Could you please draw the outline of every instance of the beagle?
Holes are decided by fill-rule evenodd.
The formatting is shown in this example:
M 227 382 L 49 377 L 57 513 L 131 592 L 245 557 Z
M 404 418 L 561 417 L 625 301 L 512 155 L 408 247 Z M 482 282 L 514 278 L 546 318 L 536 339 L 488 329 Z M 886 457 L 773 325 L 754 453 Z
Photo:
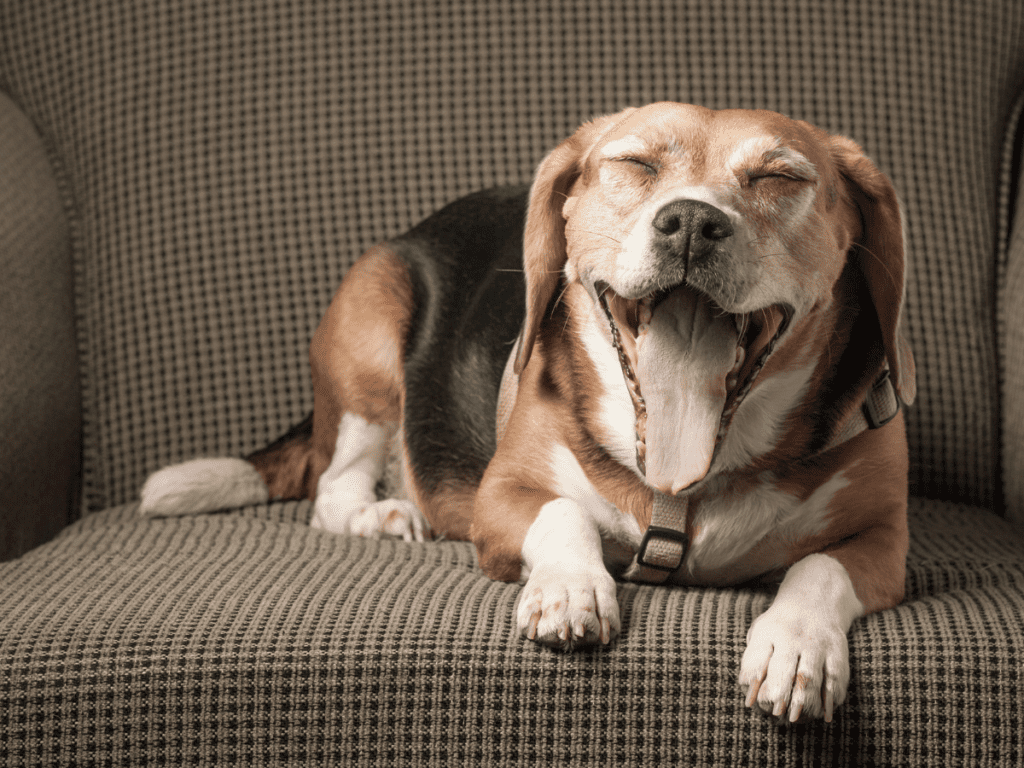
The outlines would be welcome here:
M 852 141 L 774 113 L 659 103 L 594 119 L 543 159 L 531 188 L 494 189 L 456 201 L 400 237 L 369 249 L 347 273 L 311 342 L 312 416 L 269 447 L 243 459 L 201 459 L 162 469 L 142 489 L 143 514 L 186 514 L 280 498 L 314 498 L 312 526 L 336 533 L 472 540 L 488 577 L 525 583 L 517 609 L 518 630 L 529 640 L 561 648 L 611 642 L 621 628 L 615 578 L 679 585 L 735 585 L 758 581 L 781 582 L 771 607 L 751 624 L 737 677 L 747 704 L 782 720 L 831 718 L 846 694 L 849 677 L 847 633 L 855 618 L 899 604 L 904 593 L 908 456 L 901 404 L 915 399 L 915 364 L 901 330 L 905 270 L 900 211 L 892 185 Z M 392 464 L 389 498 L 378 502 L 378 485 Z

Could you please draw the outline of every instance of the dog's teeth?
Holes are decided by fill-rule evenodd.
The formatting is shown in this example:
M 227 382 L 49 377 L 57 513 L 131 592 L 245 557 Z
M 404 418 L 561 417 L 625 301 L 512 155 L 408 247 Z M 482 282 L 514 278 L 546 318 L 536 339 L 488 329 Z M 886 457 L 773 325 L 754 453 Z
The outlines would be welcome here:
M 650 325 L 649 326 L 650 317 L 646 321 L 642 319 L 638 327 L 638 334 L 642 335 L 646 334 L 649 329 Z
M 731 391 L 735 389 L 738 383 L 738 380 L 736 376 L 729 376 L 726 381 L 727 391 Z
M 736 350 L 736 357 L 734 365 L 730 371 L 730 374 L 736 374 L 744 364 L 746 352 L 744 346 L 738 346 Z

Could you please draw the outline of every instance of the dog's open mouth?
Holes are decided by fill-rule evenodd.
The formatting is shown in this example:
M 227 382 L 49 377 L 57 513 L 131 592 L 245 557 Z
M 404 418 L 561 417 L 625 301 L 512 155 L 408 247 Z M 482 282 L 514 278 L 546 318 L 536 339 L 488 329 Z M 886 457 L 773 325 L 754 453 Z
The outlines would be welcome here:
M 649 484 L 673 496 L 701 481 L 709 472 L 716 450 L 728 430 L 733 416 L 788 325 L 791 312 L 784 305 L 775 305 L 746 314 L 729 314 L 706 296 L 684 285 L 636 299 L 623 299 L 606 284 L 598 283 L 595 287 L 608 321 L 636 414 L 637 465 Z

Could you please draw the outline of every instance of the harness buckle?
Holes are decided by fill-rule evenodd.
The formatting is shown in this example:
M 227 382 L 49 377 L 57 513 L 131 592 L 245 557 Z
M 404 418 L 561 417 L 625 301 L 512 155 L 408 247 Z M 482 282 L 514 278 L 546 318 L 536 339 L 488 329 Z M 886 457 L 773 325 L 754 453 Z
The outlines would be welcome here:
M 877 429 L 889 423 L 900 412 L 902 404 L 891 381 L 889 368 L 885 368 L 872 386 L 862 406 L 863 413 L 870 429 Z
M 645 532 L 636 554 L 636 561 L 637 565 L 671 573 L 679 568 L 685 558 L 689 543 L 689 539 L 686 532 L 664 527 L 651 525 Z M 670 566 L 655 562 L 647 561 L 648 549 L 651 539 L 661 539 L 677 543 L 681 546 L 681 550 L 678 561 L 674 566 Z

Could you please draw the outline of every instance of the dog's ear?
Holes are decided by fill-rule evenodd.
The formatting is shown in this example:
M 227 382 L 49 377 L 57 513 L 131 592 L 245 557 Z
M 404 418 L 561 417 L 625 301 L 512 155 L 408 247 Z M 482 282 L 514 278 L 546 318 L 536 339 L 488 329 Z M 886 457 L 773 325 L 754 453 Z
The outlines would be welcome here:
M 585 124 L 544 158 L 537 169 L 530 193 L 524 236 L 524 268 L 526 283 L 526 314 L 515 363 L 515 374 L 521 374 L 529 359 L 541 324 L 557 288 L 560 274 L 567 261 L 564 207 L 573 185 L 582 173 L 589 150 L 616 124 L 634 109 L 627 109 L 622 112 L 597 118 Z
M 889 364 L 891 380 L 904 404 L 911 404 L 916 396 L 916 376 L 914 359 L 903 329 L 903 310 L 906 291 L 905 282 L 906 268 L 901 213 L 897 195 L 890 181 L 864 154 L 861 148 L 852 141 L 843 137 L 834 137 L 831 144 L 831 155 L 845 181 L 847 192 L 859 211 L 861 220 L 861 233 L 852 255 L 864 277 L 879 321 L 884 351 Z

